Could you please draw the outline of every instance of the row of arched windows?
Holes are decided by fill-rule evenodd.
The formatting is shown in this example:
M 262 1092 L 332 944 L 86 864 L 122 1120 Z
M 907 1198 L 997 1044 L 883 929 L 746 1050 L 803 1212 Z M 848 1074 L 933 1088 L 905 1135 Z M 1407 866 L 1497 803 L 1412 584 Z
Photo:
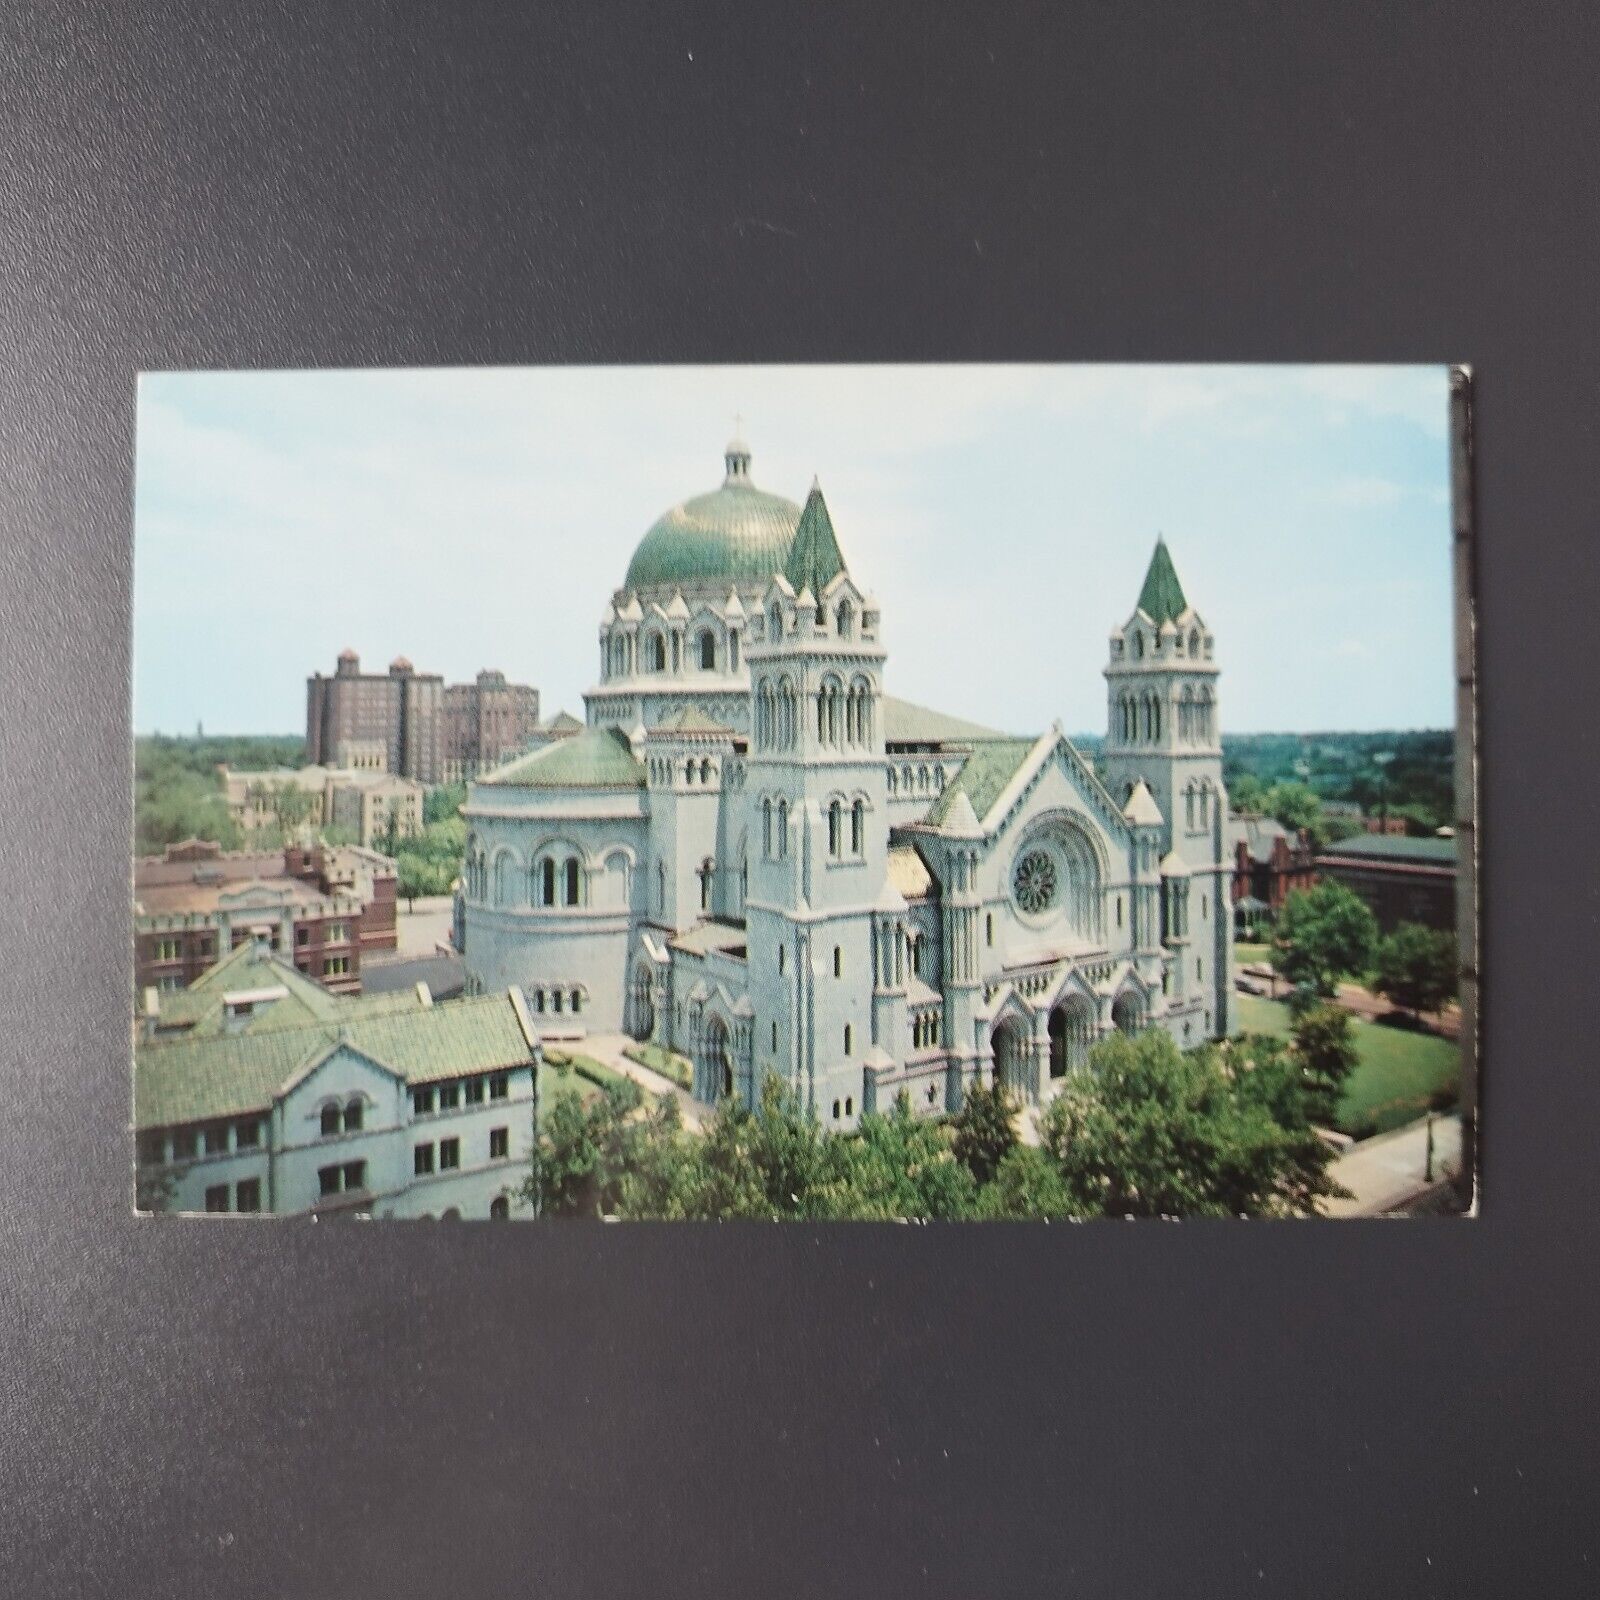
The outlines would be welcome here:
M 1202 831 L 1210 827 L 1215 800 L 1215 789 L 1209 779 L 1191 780 L 1184 790 L 1186 828 L 1190 831 Z
M 499 907 L 525 903 L 544 908 L 560 906 L 575 907 L 584 902 L 585 876 L 577 855 L 537 857 L 526 870 L 515 856 L 503 852 L 494 859 L 492 873 L 483 850 L 469 845 L 463 872 L 467 899 L 477 902 L 491 902 Z
M 771 680 L 763 678 L 757 689 L 755 700 L 754 729 L 755 741 L 757 749 L 792 749 L 797 741 L 799 726 L 799 699 L 794 683 L 785 675 L 774 685 Z
M 828 855 L 835 860 L 844 859 L 847 821 L 848 824 L 849 856 L 860 859 L 865 854 L 865 829 L 866 803 L 858 797 L 850 806 L 847 815 L 843 802 L 838 799 L 831 800 L 828 807 Z
M 1215 738 L 1215 707 L 1210 688 L 1204 685 L 1197 691 L 1186 685 L 1177 707 L 1178 724 L 1177 731 L 1180 742 L 1210 744 Z
M 830 676 L 823 680 L 816 698 L 816 730 L 819 743 L 829 747 L 870 745 L 873 735 L 873 699 L 871 683 L 865 678 L 857 676 L 847 687 L 836 677 Z
M 336 1101 L 330 1100 L 322 1105 L 320 1113 L 320 1136 L 325 1137 L 361 1131 L 363 1127 L 364 1103 L 361 1095 L 355 1095 L 342 1105 Z
M 574 1015 L 582 1014 L 586 1001 L 586 990 L 581 987 L 547 986 L 528 990 L 527 994 L 533 1013 L 541 1015 L 562 1015 L 569 1012 Z
M 912 1049 L 919 1050 L 934 1048 L 939 1044 L 941 1031 L 939 1013 L 935 1011 L 913 1014 L 911 1021 Z
M 711 759 L 690 757 L 684 760 L 682 766 L 682 777 L 685 784 L 692 786 L 707 786 L 719 780 L 718 764 Z M 679 770 L 677 760 L 662 757 L 651 758 L 649 765 L 650 782 L 655 785 L 666 785 L 676 780 Z
M 1193 628 L 1187 636 L 1187 655 L 1191 658 L 1199 658 L 1202 650 L 1202 639 L 1198 628 Z M 1136 629 L 1131 636 L 1132 655 L 1137 659 L 1142 659 L 1146 652 L 1145 634 Z M 1179 632 L 1173 639 L 1174 652 L 1179 655 L 1185 654 L 1185 636 Z M 1151 632 L 1148 652 L 1155 654 L 1159 652 L 1160 636 L 1158 632 Z
M 889 796 L 909 796 L 943 792 L 947 779 L 946 768 L 941 764 L 931 767 L 925 763 L 915 767 L 908 763 L 899 767 L 889 766 L 886 775 L 886 788 Z
M 1160 740 L 1162 724 L 1162 701 L 1160 696 L 1151 690 L 1140 694 L 1125 692 L 1118 698 L 1119 734 L 1123 743 L 1155 742 Z

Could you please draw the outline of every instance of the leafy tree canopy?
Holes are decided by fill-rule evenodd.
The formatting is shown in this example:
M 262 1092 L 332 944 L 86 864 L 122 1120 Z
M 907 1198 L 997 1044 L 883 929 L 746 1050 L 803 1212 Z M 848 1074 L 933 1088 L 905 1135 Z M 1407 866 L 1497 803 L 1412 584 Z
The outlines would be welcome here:
M 1366 973 L 1377 941 L 1377 925 L 1369 908 L 1358 896 L 1340 884 L 1325 880 L 1311 889 L 1295 891 L 1288 896 L 1275 924 L 1272 958 L 1273 967 L 1293 985 L 1304 986 L 1322 997 L 1332 998 L 1340 977 Z

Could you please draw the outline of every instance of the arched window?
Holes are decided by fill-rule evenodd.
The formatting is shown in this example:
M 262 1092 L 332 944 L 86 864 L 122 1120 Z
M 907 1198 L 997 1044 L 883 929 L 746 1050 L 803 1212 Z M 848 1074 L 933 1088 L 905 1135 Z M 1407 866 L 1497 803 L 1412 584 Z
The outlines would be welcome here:
M 658 914 L 664 914 L 665 890 L 665 871 L 664 862 L 658 861 L 657 868 L 657 908 Z
M 887 769 L 886 782 L 887 794 L 891 797 L 896 796 L 898 789 L 898 770 L 891 766 Z
M 764 857 L 771 859 L 773 852 L 772 823 L 772 803 L 770 797 L 764 797 L 762 801 L 763 851 Z
M 658 633 L 653 633 L 647 638 L 646 655 L 648 669 L 653 673 L 663 673 L 666 669 L 666 647 L 664 637 Z
M 495 1198 L 491 1203 L 489 1214 L 490 1220 L 504 1221 L 509 1219 L 509 1199 L 503 1195 Z
M 1133 653 L 1136 658 L 1142 658 L 1144 653 L 1144 642 L 1142 632 L 1135 631 L 1133 638 Z
M 702 785 L 709 783 L 711 776 L 711 764 L 709 759 L 703 758 L 700 763 L 699 772 L 700 781 Z
M 567 906 L 575 906 L 579 905 L 580 881 L 580 864 L 576 857 L 571 857 L 566 861 L 564 876 L 564 901 Z
M 716 662 L 716 643 L 714 635 L 709 629 L 704 629 L 698 634 L 697 645 L 700 670 L 709 671 L 715 670 Z
M 1193 629 L 1189 635 L 1188 646 L 1188 652 L 1191 657 L 1197 657 L 1200 652 L 1200 636 L 1197 629 Z
M 700 909 L 703 914 L 709 912 L 711 901 L 711 890 L 714 873 L 714 864 L 709 858 L 703 861 L 698 871 L 700 894 Z
M 857 798 L 852 807 L 851 820 L 851 842 L 852 854 L 859 857 L 864 854 L 865 838 L 865 803 Z
M 782 613 L 778 603 L 774 602 L 770 609 L 768 618 L 769 628 L 769 639 L 775 641 L 782 638 Z
M 1152 713 L 1152 739 L 1159 741 L 1162 737 L 1162 702 L 1159 696 L 1152 695 L 1151 701 Z
M 1195 826 L 1196 809 L 1195 804 L 1195 787 L 1192 782 L 1185 788 L 1185 806 L 1186 826 L 1192 831 Z
M 828 847 L 830 857 L 839 858 L 842 852 L 842 808 L 839 801 L 835 800 L 829 803 L 828 814 Z
M 840 601 L 836 616 L 837 633 L 839 638 L 848 639 L 852 636 L 853 622 L 853 610 L 848 599 Z
M 346 1133 L 361 1131 L 363 1126 L 363 1104 L 359 1097 L 351 1099 L 344 1108 L 343 1127 Z
M 788 829 L 788 819 L 789 809 L 787 799 L 780 798 L 777 807 L 777 854 L 780 859 L 787 857 Z
M 547 857 L 540 863 L 540 889 L 539 904 L 547 907 L 556 904 L 556 866 L 553 859 Z
M 320 1132 L 323 1137 L 337 1135 L 341 1130 L 341 1117 L 340 1108 L 335 1104 L 331 1103 L 323 1106 L 320 1118 Z

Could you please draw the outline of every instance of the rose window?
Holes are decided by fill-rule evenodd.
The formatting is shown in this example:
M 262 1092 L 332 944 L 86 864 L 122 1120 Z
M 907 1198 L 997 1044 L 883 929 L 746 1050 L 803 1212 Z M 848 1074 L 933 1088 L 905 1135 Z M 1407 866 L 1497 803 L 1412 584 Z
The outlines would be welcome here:
M 1013 887 L 1017 903 L 1024 912 L 1033 915 L 1041 914 L 1054 904 L 1058 886 L 1056 865 L 1052 855 L 1041 849 L 1033 849 L 1018 861 L 1014 874 Z

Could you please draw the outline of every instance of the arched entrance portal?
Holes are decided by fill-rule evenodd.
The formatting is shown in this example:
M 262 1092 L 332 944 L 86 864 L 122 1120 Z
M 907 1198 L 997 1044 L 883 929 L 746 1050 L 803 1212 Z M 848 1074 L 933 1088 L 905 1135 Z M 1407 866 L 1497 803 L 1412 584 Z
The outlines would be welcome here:
M 636 1040 L 647 1041 L 652 1037 L 654 1029 L 653 976 L 648 962 L 640 962 L 636 967 L 629 995 L 629 1016 L 628 1031 Z
M 991 1046 L 994 1058 L 994 1077 L 996 1086 L 1002 1088 L 1016 1100 L 1027 1096 L 1028 1039 L 1022 1025 L 1013 1019 L 1008 1019 L 996 1026 L 991 1036 Z
M 734 1091 L 733 1065 L 730 1040 L 727 1028 L 721 1018 L 713 1016 L 708 1025 L 706 1035 L 706 1060 L 711 1099 L 718 1099 L 732 1095 Z
M 1049 1018 L 1050 1056 L 1050 1077 L 1059 1078 L 1086 1065 L 1093 1038 L 1093 1010 L 1091 1004 L 1084 996 L 1074 996 L 1055 1007 Z
M 1144 1023 L 1143 1006 L 1136 993 L 1126 989 L 1114 1002 L 1112 1010 L 1112 1021 L 1116 1028 L 1124 1034 L 1132 1035 L 1141 1031 Z

